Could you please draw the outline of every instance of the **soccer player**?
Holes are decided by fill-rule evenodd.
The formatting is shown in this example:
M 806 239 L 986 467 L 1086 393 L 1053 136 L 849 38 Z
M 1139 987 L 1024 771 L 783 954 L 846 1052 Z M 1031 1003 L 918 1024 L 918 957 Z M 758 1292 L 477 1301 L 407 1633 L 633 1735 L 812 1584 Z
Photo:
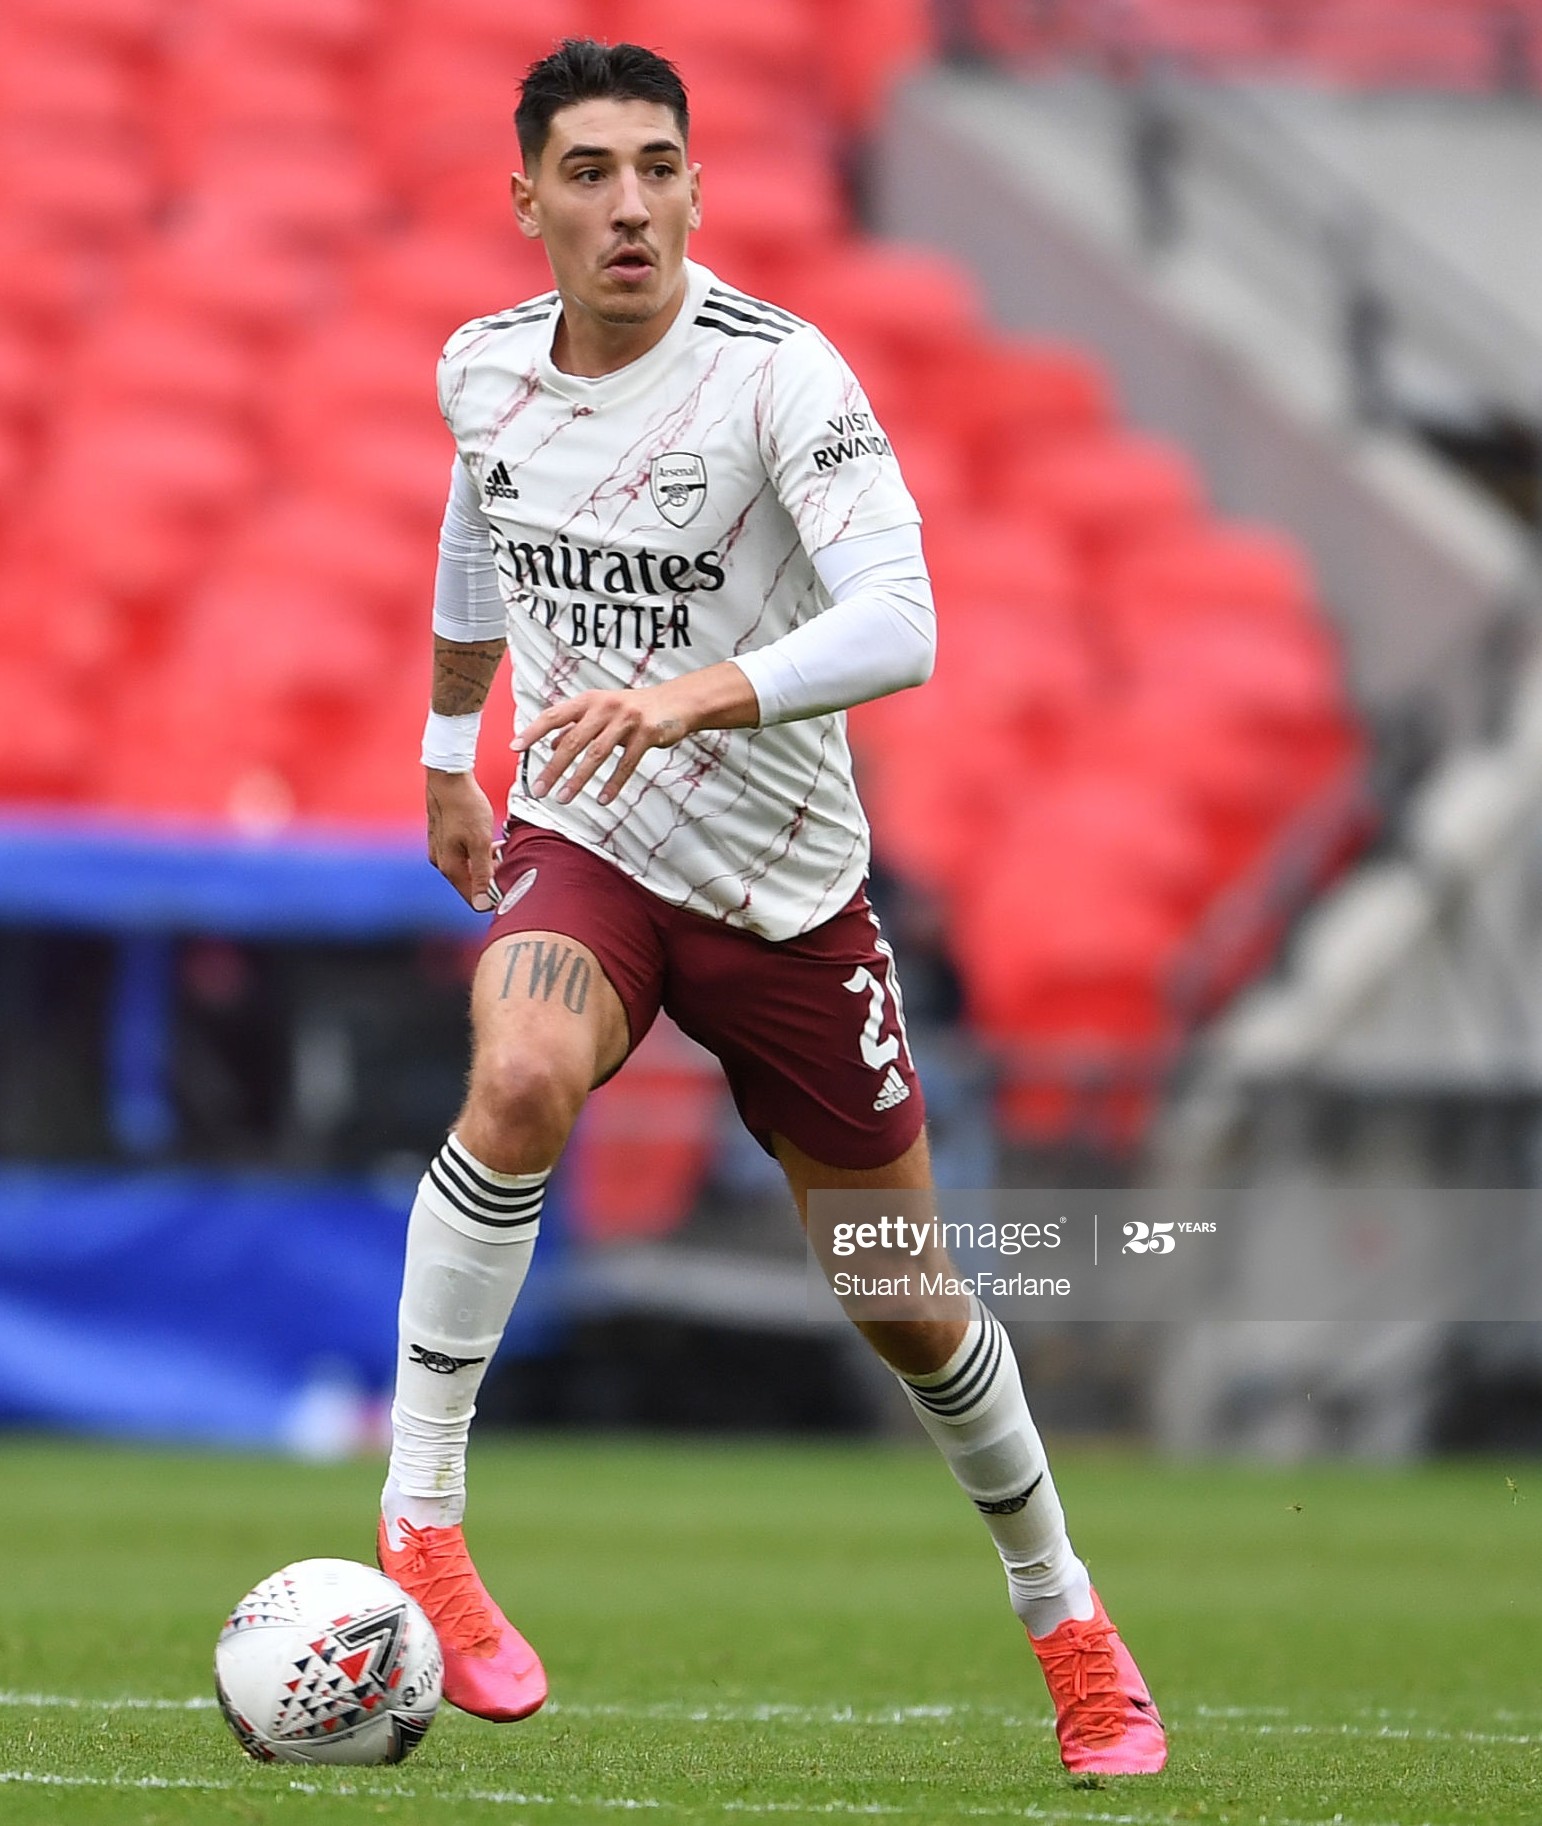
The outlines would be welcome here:
M 472 990 L 473 1057 L 465 1106 L 422 1181 L 409 1220 L 391 1458 L 378 1540 L 381 1565 L 421 1602 L 441 1634 L 451 1703 L 491 1720 L 524 1717 L 546 1698 L 543 1667 L 478 1579 L 463 1538 L 466 1442 L 476 1394 L 527 1271 L 547 1180 L 588 1092 L 619 1069 L 661 1008 L 722 1060 L 742 1120 L 780 1163 L 801 1212 L 814 1188 L 929 1188 L 924 1118 L 892 960 L 864 894 L 869 847 L 844 732 L 845 707 L 925 681 L 933 665 L 934 617 L 915 507 L 855 377 L 816 328 L 727 284 L 685 256 L 700 210 L 700 174 L 689 158 L 687 95 L 672 64 L 641 47 L 568 40 L 527 73 L 515 119 L 525 170 L 512 181 L 518 229 L 545 244 L 555 290 L 460 329 L 440 365 L 440 403 L 457 445 L 435 589 L 433 702 L 424 739 L 430 857 L 466 898 L 493 915 Z M 968 1320 L 871 1321 L 862 1326 L 985 1522 L 1053 1696 L 1063 1761 L 1074 1770 L 1141 1773 L 1162 1767 L 1166 1741 L 1152 1700 L 1076 1558 L 1006 1334 L 982 1307 Z M 505 645 L 513 654 L 519 770 L 502 835 L 472 773 L 478 718 Z

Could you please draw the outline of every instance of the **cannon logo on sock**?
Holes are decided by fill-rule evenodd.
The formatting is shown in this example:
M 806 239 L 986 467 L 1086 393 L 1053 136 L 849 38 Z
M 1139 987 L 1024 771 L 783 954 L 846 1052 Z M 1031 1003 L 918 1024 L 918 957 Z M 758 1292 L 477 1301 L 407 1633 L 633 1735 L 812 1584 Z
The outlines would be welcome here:
M 414 1343 L 408 1348 L 411 1361 L 435 1373 L 447 1375 L 486 1361 L 484 1356 L 458 1358 Z
M 973 1498 L 976 1509 L 984 1515 L 1010 1515 L 1020 1513 L 1044 1479 L 1042 1471 L 1025 1490 L 1016 1495 L 994 1500 Z

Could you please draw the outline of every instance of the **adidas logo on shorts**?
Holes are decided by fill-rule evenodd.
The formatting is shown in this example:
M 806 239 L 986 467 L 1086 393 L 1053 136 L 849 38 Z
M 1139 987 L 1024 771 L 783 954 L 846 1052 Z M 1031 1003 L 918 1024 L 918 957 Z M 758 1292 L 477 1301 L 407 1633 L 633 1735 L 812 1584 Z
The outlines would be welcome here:
M 909 1098 L 910 1089 L 898 1072 L 896 1068 L 890 1064 L 882 1086 L 872 1105 L 875 1112 L 883 1113 Z

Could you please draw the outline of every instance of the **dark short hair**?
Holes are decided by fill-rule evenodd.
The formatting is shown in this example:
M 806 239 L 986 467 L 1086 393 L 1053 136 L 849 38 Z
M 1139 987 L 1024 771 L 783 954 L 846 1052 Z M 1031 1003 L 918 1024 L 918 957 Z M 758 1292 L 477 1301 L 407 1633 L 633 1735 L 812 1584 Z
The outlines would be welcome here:
M 608 45 L 592 39 L 569 38 L 527 70 L 514 120 L 521 151 L 528 166 L 538 161 L 547 141 L 553 116 L 565 107 L 594 99 L 638 100 L 660 104 L 673 111 L 683 139 L 689 137 L 688 95 L 677 68 L 660 54 L 631 43 Z

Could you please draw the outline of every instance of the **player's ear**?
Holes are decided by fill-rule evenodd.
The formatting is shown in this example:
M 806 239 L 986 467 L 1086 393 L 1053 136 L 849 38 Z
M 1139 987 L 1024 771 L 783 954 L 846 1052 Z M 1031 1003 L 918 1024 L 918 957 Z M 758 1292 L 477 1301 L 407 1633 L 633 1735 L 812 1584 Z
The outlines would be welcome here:
M 538 211 L 530 179 L 524 173 L 514 172 L 511 176 L 511 193 L 515 218 L 521 232 L 528 238 L 540 238 Z
M 696 163 L 689 168 L 691 207 L 689 226 L 692 231 L 700 228 L 702 219 L 700 174 L 701 170 L 700 164 Z

